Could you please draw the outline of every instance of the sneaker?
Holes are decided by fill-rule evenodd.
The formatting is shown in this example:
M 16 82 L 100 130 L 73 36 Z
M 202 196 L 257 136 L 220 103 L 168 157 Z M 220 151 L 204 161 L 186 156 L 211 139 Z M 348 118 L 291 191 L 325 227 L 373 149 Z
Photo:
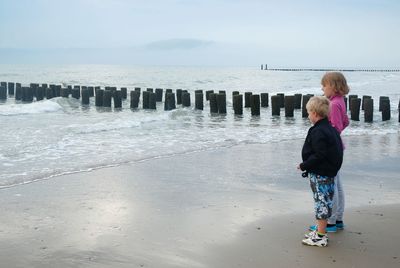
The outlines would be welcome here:
M 321 236 L 320 238 L 316 232 L 311 232 L 309 235 L 311 236 L 302 240 L 302 244 L 311 246 L 326 247 L 328 244 L 328 239 L 327 235 Z
M 343 222 L 339 223 L 336 223 L 336 226 L 337 230 L 343 230 L 345 226 Z
M 327 225 L 326 230 L 326 232 L 332 233 L 337 232 L 337 228 L 338 230 L 337 226 L 330 226 L 328 227 Z M 311 225 L 309 228 L 310 231 L 316 231 L 317 229 L 317 225 Z
M 303 235 L 305 236 L 303 237 L 308 238 L 314 236 L 314 235 L 316 232 L 317 231 L 312 231 Z

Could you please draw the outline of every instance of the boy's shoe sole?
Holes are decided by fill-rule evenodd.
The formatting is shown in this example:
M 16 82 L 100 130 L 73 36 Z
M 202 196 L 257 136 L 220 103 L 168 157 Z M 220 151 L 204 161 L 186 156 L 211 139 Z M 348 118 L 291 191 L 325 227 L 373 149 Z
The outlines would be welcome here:
M 318 237 L 318 236 L 316 233 L 312 234 L 310 232 L 310 237 L 307 238 L 302 240 L 302 244 L 310 246 L 326 247 L 328 244 L 328 240 L 327 236 L 322 237 Z
M 330 227 L 326 227 L 326 232 L 332 233 L 337 232 L 337 228 L 338 229 L 336 226 L 332 226 Z M 311 225 L 309 228 L 310 231 L 316 231 L 317 229 L 317 225 Z

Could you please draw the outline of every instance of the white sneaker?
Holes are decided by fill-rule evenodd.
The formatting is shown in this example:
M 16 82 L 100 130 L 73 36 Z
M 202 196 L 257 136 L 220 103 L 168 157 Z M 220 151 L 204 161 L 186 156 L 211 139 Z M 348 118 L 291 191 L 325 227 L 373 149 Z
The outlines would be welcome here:
M 307 238 L 311 237 L 315 234 L 313 233 L 316 233 L 316 231 L 312 231 L 303 235 L 305 236 L 303 237 Z
M 305 236 L 309 236 L 302 240 L 302 243 L 305 245 L 322 247 L 326 247 L 328 244 L 328 239 L 327 235 L 325 235 L 321 237 L 318 236 L 317 232 L 310 232 L 310 233 L 305 235 Z

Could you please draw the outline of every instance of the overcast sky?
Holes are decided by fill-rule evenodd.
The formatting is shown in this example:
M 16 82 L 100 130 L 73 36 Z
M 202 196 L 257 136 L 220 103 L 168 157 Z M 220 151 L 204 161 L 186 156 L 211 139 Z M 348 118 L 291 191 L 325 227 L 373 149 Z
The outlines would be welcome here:
M 99 0 L 0 0 L 0 63 L 96 63 L 166 65 L 218 65 L 253 66 L 267 63 L 271 66 L 280 67 L 400 67 L 400 0 L 317 0 L 295 1 L 281 0 L 277 1 L 263 0 Z

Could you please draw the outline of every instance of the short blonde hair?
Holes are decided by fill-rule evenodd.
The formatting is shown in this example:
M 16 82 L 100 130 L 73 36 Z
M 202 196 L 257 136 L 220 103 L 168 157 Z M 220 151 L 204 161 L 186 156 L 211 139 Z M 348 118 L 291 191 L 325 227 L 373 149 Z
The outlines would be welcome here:
M 350 89 L 344 76 L 341 72 L 328 72 L 322 77 L 321 82 L 322 86 L 328 85 L 332 86 L 336 94 L 340 94 L 342 96 L 346 95 L 349 93 Z
M 325 118 L 328 116 L 329 112 L 329 106 L 330 102 L 329 99 L 323 96 L 315 96 L 310 98 L 306 105 L 306 108 L 308 112 L 314 112 L 319 116 L 323 118 Z

